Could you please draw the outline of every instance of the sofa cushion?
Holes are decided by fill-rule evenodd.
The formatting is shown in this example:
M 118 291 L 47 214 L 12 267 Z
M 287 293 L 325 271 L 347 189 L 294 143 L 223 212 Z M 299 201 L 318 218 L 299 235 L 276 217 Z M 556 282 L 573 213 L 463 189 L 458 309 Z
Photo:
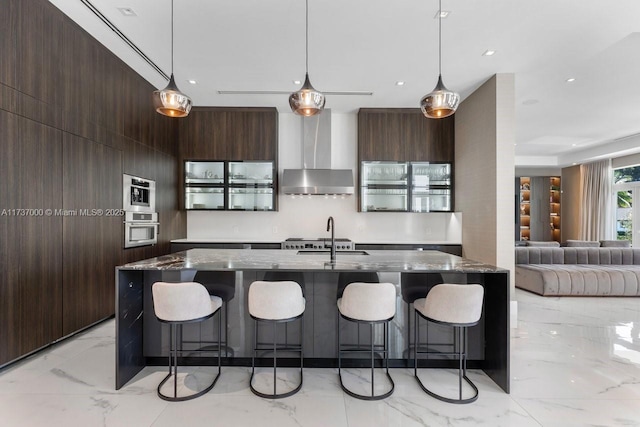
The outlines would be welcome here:
M 564 263 L 564 248 L 542 247 L 525 247 L 515 247 L 516 257 L 516 264 L 560 264 Z
M 555 241 L 526 241 L 525 246 L 540 247 L 560 247 L 560 243 Z
M 601 242 L 597 241 L 573 240 L 572 240 L 567 240 L 566 242 L 566 246 L 569 247 L 599 247 Z
M 615 265 L 631 265 L 640 263 L 640 252 L 630 248 L 612 248 L 614 247 L 605 248 L 565 247 L 564 249 L 564 264 L 583 264 L 606 265 L 612 264 Z
M 589 296 L 640 296 L 640 267 L 632 265 L 565 265 L 516 265 L 516 286 L 541 295 L 553 295 L 560 296 L 564 295 Z
M 603 247 L 624 247 L 626 248 L 631 247 L 631 242 L 627 240 L 601 240 L 600 242 L 600 246 Z

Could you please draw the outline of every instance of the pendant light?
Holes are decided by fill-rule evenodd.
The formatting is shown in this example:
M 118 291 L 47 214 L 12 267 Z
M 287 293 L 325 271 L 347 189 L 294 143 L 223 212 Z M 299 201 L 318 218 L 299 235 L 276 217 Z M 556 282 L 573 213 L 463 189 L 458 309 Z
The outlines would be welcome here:
M 441 68 L 441 27 L 442 13 L 441 0 L 439 0 L 439 8 L 438 12 L 439 26 L 439 75 L 437 84 L 433 91 L 423 97 L 421 100 L 420 106 L 423 113 L 427 118 L 443 118 L 454 114 L 459 105 L 460 97 L 457 93 L 449 90 L 445 87 L 442 81 Z
M 175 82 L 173 71 L 174 65 L 174 19 L 173 15 L 174 11 L 174 1 L 171 0 L 171 76 L 168 84 L 164 89 L 153 92 L 153 99 L 154 107 L 159 114 L 171 117 L 186 117 L 189 113 L 192 106 L 192 102 L 190 98 L 179 90 Z
M 325 103 L 325 95 L 313 88 L 310 82 L 308 72 L 308 0 L 306 0 L 306 67 L 305 80 L 303 86 L 297 91 L 292 93 L 289 98 L 290 109 L 296 114 L 308 117 L 316 115 L 323 111 Z

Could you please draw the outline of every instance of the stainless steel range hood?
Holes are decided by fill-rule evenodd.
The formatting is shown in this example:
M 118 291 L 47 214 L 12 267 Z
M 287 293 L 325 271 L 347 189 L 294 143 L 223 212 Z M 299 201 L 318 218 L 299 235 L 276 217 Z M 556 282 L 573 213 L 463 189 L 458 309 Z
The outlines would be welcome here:
M 325 195 L 329 194 L 346 195 L 354 194 L 354 186 L 353 171 L 349 169 L 331 169 L 331 117 L 330 110 L 325 110 L 320 115 L 309 117 L 302 117 L 302 169 L 284 169 L 281 190 L 285 194 Z

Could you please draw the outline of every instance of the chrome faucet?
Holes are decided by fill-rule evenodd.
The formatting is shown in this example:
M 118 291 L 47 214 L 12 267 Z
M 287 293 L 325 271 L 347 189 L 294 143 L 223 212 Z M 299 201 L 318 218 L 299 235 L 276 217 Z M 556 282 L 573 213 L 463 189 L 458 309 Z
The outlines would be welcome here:
M 331 237 L 330 258 L 332 263 L 335 263 L 336 259 L 336 255 L 335 234 L 335 224 L 334 220 L 332 216 L 331 215 L 328 219 L 327 224 L 327 231 L 331 231 Z

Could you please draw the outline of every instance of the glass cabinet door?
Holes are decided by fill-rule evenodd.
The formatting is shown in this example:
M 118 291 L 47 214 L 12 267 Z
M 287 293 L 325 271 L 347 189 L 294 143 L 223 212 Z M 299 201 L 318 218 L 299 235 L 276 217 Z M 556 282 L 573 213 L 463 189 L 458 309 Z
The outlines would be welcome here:
M 269 211 L 274 210 L 273 188 L 257 187 L 235 188 L 229 188 L 229 210 L 260 211 Z
M 400 186 L 407 186 L 407 171 L 408 167 L 407 163 L 401 162 L 364 161 L 361 165 L 361 186 L 368 186 L 389 185 Z
M 407 211 L 408 205 L 407 188 L 403 188 L 399 187 L 395 188 L 363 187 L 361 201 L 362 204 L 361 211 L 366 212 L 402 212 Z
M 209 210 L 225 210 L 225 200 L 224 193 L 225 171 L 224 162 L 206 161 L 185 161 L 185 188 L 185 209 L 190 210 L 204 209 Z
M 408 164 L 404 162 L 366 161 L 361 163 L 361 184 L 360 188 L 361 194 L 361 202 L 360 211 L 365 212 L 400 212 L 407 211 L 408 207 Z
M 269 161 L 237 161 L 228 163 L 228 209 L 233 210 L 256 211 L 271 211 L 275 210 L 274 178 L 274 163 Z
M 185 184 L 224 184 L 224 162 L 187 161 L 185 164 Z
M 256 162 L 249 161 L 245 162 L 228 162 L 229 184 L 250 185 L 256 185 L 273 186 L 274 165 L 273 162 Z
M 191 210 L 201 209 L 214 210 L 223 210 L 225 198 L 224 195 L 224 188 L 196 187 L 185 187 L 185 208 Z
M 451 201 L 451 164 L 445 163 L 411 162 L 411 212 L 449 212 L 452 210 Z

